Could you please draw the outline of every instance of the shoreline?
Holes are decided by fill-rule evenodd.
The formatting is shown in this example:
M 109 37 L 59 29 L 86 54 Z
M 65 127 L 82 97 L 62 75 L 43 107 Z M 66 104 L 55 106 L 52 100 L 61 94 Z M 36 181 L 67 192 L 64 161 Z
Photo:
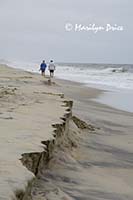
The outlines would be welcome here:
M 99 96 L 99 98 L 94 99 L 94 101 L 105 104 L 111 107 L 116 109 L 123 110 L 123 111 L 133 113 L 133 106 L 132 101 L 133 95 L 133 91 L 108 91 L 104 93 Z
M 97 84 L 93 84 L 87 85 L 83 83 L 71 81 L 72 80 L 60 79 L 56 79 L 63 83 L 67 82 L 75 85 L 83 86 L 84 88 L 88 88 L 89 90 L 94 89 L 92 90 L 96 91 L 97 95 L 91 96 L 92 101 L 99 103 L 112 108 L 112 109 L 121 110 L 127 112 L 133 113 L 133 108 L 131 99 L 133 98 L 133 91 L 128 89 L 129 90 L 122 89 L 124 90 L 113 88 L 109 88 L 107 85 L 106 87 L 101 85 L 99 87 Z
M 53 79 L 54 82 L 51 86 L 47 85 L 47 78 L 45 82 L 40 75 L 36 75 L 32 73 L 11 69 L 10 74 L 8 68 L 0 82 L 6 87 L 10 87 L 8 91 L 2 90 L 5 95 L 13 97 L 15 92 L 15 99 L 8 97 L 8 104 L 13 101 L 17 100 L 17 96 L 22 97 L 18 91 L 24 88 L 23 97 L 20 104 L 13 110 L 12 104 L 8 112 L 15 112 L 15 118 L 19 117 L 17 123 L 21 123 L 22 110 L 20 110 L 20 106 L 25 107 L 29 101 L 28 112 L 24 110 L 24 117 L 30 114 L 30 108 L 33 123 L 29 123 L 30 118 L 26 119 L 30 125 L 28 132 L 33 135 L 28 135 L 24 132 L 26 120 L 22 125 L 21 140 L 26 140 L 28 147 L 32 140 L 30 138 L 36 135 L 35 140 L 38 141 L 33 151 L 22 151 L 17 152 L 19 160 L 21 154 L 23 154 L 22 163 L 37 176 L 28 186 L 27 190 L 25 191 L 28 183 L 26 179 L 22 181 L 25 187 L 15 180 L 17 185 L 20 189 L 15 189 L 13 192 L 17 191 L 17 199 L 25 200 L 36 199 L 42 200 L 46 197 L 52 200 L 59 199 L 66 199 L 70 200 L 78 198 L 85 199 L 107 199 L 111 198 L 114 200 L 127 198 L 131 200 L 133 196 L 132 189 L 133 183 L 131 174 L 133 165 L 132 164 L 132 132 L 133 128 L 132 123 L 133 115 L 130 113 L 114 109 L 102 104 L 93 101 L 92 99 L 103 92 L 93 88 L 84 87 L 83 85 L 68 81 Z M 14 119 L 13 115 L 7 116 L 7 110 L 1 120 L 2 125 L 10 125 Z M 40 135 L 43 130 L 54 130 L 54 137 L 45 137 Z M 18 137 L 18 148 L 23 148 L 24 144 L 20 146 L 20 141 Z M 5 139 L 8 141 L 8 149 L 11 142 L 9 137 Z M 39 127 L 35 127 L 36 121 L 39 122 Z M 121 185 L 118 189 L 116 192 L 116 185 Z M 36 98 L 32 108 L 31 107 L 34 98 Z M 31 172 L 30 181 L 34 177 Z M 17 109 L 19 109 L 19 115 L 16 115 Z M 4 98 L 3 109 L 6 102 Z M 48 118 L 50 119 L 45 123 L 43 122 Z M 37 118 L 40 113 L 42 118 Z M 17 92 L 13 90 L 17 86 Z M 122 185 L 126 189 L 122 191 Z M 47 116 L 46 108 L 49 111 Z M 24 93 L 25 89 L 29 93 Z M 41 107 L 38 111 L 37 106 Z M 31 90 L 34 95 L 31 96 Z M 72 109 L 72 100 L 74 104 Z M 65 97 L 61 96 L 65 93 Z M 39 147 L 41 153 L 38 152 Z M 49 123 L 48 128 L 46 123 Z M 38 130 L 41 130 L 39 135 Z M 15 150 L 11 153 L 16 153 Z M 10 133 L 11 129 L 7 131 Z M 25 167 L 26 173 L 28 171 Z M 14 182 L 13 179 L 9 181 Z M 51 126 L 53 123 L 53 129 Z M 103 174 L 105 177 L 103 180 Z M 54 111 L 56 107 L 56 112 Z M 7 122 L 7 124 L 2 124 Z
M 102 91 L 98 98 L 94 98 L 93 100 L 100 103 L 111 107 L 116 109 L 125 111 L 133 113 L 133 109 L 132 102 L 128 99 L 131 99 L 133 97 L 133 93 L 131 89 L 122 89 L 105 85 L 99 84 L 101 85 L 95 84 L 97 83 L 91 84 L 91 83 L 89 84 L 83 83 L 79 81 L 76 81 L 68 79 L 62 79 L 62 78 L 58 76 L 54 78 L 57 80 L 59 80 L 58 79 L 63 81 L 63 80 L 67 82 L 67 81 L 71 83 L 83 85 L 85 87 L 92 88 L 97 90 Z M 14 67 L 14 69 L 25 70 L 18 66 L 16 67 Z M 33 72 L 29 70 L 26 71 L 30 73 L 33 73 L 38 74 L 37 72 Z M 114 101 L 110 101 L 111 98 Z M 46 75 L 47 77 L 49 76 L 47 75 Z M 20 68 L 17 68 L 18 67 Z

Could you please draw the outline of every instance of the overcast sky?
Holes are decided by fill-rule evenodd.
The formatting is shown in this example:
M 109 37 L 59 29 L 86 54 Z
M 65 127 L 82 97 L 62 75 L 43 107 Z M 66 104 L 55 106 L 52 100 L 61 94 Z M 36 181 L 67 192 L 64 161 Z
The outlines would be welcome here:
M 133 1 L 131 0 L 0 0 L 0 58 L 21 61 L 38 61 L 44 59 L 48 60 L 52 58 L 56 61 L 69 62 L 108 63 L 133 63 Z M 76 24 L 81 24 L 88 27 L 91 24 L 95 24 L 98 26 L 102 26 L 106 27 L 107 24 L 123 26 L 124 31 L 106 32 L 107 31 L 102 31 L 95 34 L 91 31 L 84 31 L 76 32 L 74 28 Z M 72 24 L 72 31 L 66 31 L 65 27 L 67 23 Z

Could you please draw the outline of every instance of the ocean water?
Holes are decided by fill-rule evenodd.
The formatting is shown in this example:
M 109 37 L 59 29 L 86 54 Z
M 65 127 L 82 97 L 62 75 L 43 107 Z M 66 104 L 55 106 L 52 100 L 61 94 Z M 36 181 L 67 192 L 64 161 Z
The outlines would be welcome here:
M 55 75 L 56 77 L 64 79 L 82 83 L 86 85 L 87 86 L 91 86 L 96 88 L 105 89 L 109 91 L 111 91 L 105 93 L 97 99 L 96 100 L 119 109 L 123 109 L 124 110 L 133 112 L 132 100 L 133 98 L 133 64 L 92 64 L 72 63 L 56 63 L 56 70 Z M 14 67 L 23 69 L 25 70 L 34 72 L 39 73 L 39 67 L 40 63 L 38 62 L 22 62 L 14 61 L 12 62 L 0 60 L 0 64 L 1 63 L 7 64 Z M 46 73 L 49 74 L 48 70 Z M 112 96 L 112 101 L 110 100 L 111 98 Z
M 133 112 L 133 65 L 120 65 L 122 64 L 117 65 L 113 64 L 59 64 L 57 70 L 57 75 L 59 78 L 68 79 L 74 81 L 80 82 L 88 86 L 97 88 L 107 90 L 107 91 L 101 94 L 98 98 L 94 99 L 93 100 L 107 105 L 117 109 L 123 110 L 124 111 Z
M 67 79 L 83 83 L 86 85 L 90 86 L 90 84 L 94 84 L 93 85 L 116 89 L 129 89 L 133 90 L 133 65 L 122 65 L 104 64 L 59 64 L 57 70 L 57 75 L 58 77 L 62 77 L 63 79 Z

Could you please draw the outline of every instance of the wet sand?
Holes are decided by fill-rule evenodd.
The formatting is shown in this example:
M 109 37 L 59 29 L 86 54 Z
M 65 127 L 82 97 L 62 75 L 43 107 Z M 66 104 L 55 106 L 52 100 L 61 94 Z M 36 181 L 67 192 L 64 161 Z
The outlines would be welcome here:
M 66 95 L 66 96 L 74 100 L 73 114 L 81 118 L 87 122 L 92 124 L 96 127 L 98 127 L 101 129 L 96 130 L 95 133 L 85 134 L 80 145 L 78 160 L 78 164 L 81 168 L 80 173 L 72 172 L 69 178 L 76 182 L 69 186 L 67 184 L 67 189 L 68 193 L 72 195 L 74 199 L 91 200 L 118 200 L 133 199 L 133 136 L 133 114 L 131 113 L 111 108 L 108 106 L 99 103 L 93 102 L 91 98 L 95 98 L 96 92 L 98 95 L 100 91 L 94 89 L 91 96 L 92 89 L 83 87 L 82 85 L 74 85 L 67 83 L 61 87 Z

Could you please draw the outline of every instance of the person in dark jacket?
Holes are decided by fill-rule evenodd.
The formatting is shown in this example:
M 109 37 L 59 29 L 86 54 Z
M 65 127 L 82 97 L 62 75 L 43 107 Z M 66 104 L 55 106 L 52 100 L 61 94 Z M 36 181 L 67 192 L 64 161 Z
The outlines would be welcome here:
M 45 76 L 45 71 L 47 66 L 45 62 L 45 61 L 44 59 L 40 66 L 40 70 L 38 71 L 41 71 L 42 76 Z

